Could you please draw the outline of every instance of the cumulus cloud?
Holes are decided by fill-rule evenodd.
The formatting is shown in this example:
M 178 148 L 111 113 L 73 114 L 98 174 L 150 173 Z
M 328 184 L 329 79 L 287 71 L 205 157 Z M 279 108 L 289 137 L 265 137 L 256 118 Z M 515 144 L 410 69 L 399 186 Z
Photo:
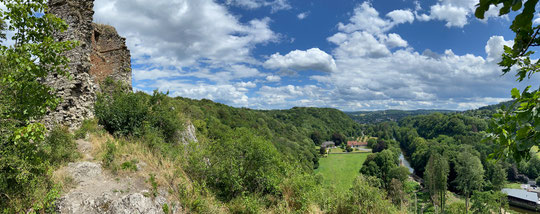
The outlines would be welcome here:
M 202 63 L 216 65 L 229 65 L 237 63 L 256 63 L 250 54 L 255 45 L 275 41 L 278 37 L 269 27 L 270 18 L 255 19 L 242 23 L 236 17 L 229 13 L 226 7 L 211 0 L 190 1 L 186 0 L 171 1 L 129 0 L 96 0 L 95 5 L 95 21 L 109 23 L 117 28 L 120 33 L 127 37 L 127 44 L 132 52 L 132 57 L 135 64 L 149 64 L 161 67 L 167 67 L 172 66 L 180 68 L 197 66 Z
M 266 79 L 268 82 L 277 82 L 281 81 L 281 77 L 279 76 L 273 75 L 269 75 L 271 76 L 267 76 Z
M 312 48 L 305 51 L 297 50 L 292 51 L 286 55 L 282 55 L 278 53 L 273 54 L 265 63 L 264 61 L 264 67 L 270 69 L 293 70 L 293 71 L 312 70 L 326 72 L 334 72 L 336 69 L 336 65 L 334 60 L 332 56 L 321 50 L 317 48 Z
M 476 8 L 477 0 L 440 0 L 435 4 L 430 7 L 430 14 L 419 14 L 418 11 L 422 10 L 419 3 L 417 1 L 417 8 L 416 6 L 415 16 L 418 20 L 422 21 L 426 21 L 435 20 L 445 21 L 447 27 L 457 27 L 461 28 L 469 23 L 469 19 L 474 18 L 474 12 Z M 486 19 L 494 17 L 498 17 L 498 13 L 501 6 L 493 6 L 493 4 L 485 14 Z
M 383 109 L 394 108 L 405 109 L 428 108 L 447 108 L 464 109 L 486 104 L 498 100 L 504 100 L 507 94 L 507 90 L 514 84 L 511 77 L 500 77 L 500 69 L 496 63 L 500 57 L 503 45 L 512 43 L 499 36 L 491 37 L 485 47 L 487 58 L 471 54 L 457 55 L 450 48 L 442 53 L 436 53 L 430 50 L 426 50 L 421 54 L 408 46 L 407 42 L 398 34 L 381 30 L 377 30 L 359 25 L 355 18 L 351 18 L 351 23 L 341 25 L 340 31 L 327 39 L 337 46 L 332 52 L 338 69 L 328 75 L 318 75 L 310 78 L 326 85 L 327 90 L 319 90 L 324 96 L 317 95 L 312 98 L 302 98 L 310 100 L 318 100 L 320 105 L 327 106 L 336 105 L 345 110 L 366 109 Z M 352 16 L 357 17 L 361 16 L 368 20 L 382 20 L 375 9 L 362 4 Z M 380 25 L 382 30 L 388 25 Z M 367 14 L 378 17 L 366 17 Z M 324 99 L 331 96 L 332 100 Z M 308 93 L 301 96 L 309 96 Z M 394 49 L 398 47 L 408 47 Z
M 390 17 L 393 21 L 393 23 L 398 24 L 409 23 L 413 23 L 414 19 L 414 17 L 413 13 L 409 10 L 395 10 L 390 12 L 386 15 L 386 16 Z

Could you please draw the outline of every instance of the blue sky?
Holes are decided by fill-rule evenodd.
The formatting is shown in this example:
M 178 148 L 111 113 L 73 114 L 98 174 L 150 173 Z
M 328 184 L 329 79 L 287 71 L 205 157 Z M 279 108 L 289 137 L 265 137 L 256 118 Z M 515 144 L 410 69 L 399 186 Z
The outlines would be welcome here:
M 508 100 L 511 87 L 523 88 L 527 84 L 537 84 L 539 78 L 518 84 L 512 74 L 502 77 L 497 64 L 504 45 L 512 45 L 513 33 L 507 29 L 513 16 L 498 17 L 496 7 L 488 12 L 486 20 L 478 20 L 473 16 L 476 0 L 436 0 L 424 1 L 402 0 L 369 1 L 323 0 L 308 1 L 292 0 L 170 0 L 95 0 L 95 21 L 115 26 L 121 35 L 126 37 L 128 46 L 132 53 L 133 81 L 134 89 L 148 92 L 153 90 L 170 91 L 171 95 L 200 99 L 205 98 L 233 106 L 260 109 L 280 109 L 298 106 L 331 107 L 347 111 L 389 109 L 469 109 Z

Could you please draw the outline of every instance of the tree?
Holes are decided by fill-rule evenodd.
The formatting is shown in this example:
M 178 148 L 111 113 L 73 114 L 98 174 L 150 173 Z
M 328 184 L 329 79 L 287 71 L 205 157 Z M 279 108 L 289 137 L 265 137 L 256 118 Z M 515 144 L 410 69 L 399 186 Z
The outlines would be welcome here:
M 508 108 L 504 107 L 494 114 L 488 130 L 491 135 L 487 139 L 497 143 L 498 147 L 492 157 L 501 158 L 505 156 L 511 156 L 519 162 L 523 158 L 528 159 L 530 156 L 528 151 L 535 145 L 540 145 L 540 114 L 538 114 L 540 92 L 537 88 L 532 90 L 530 85 L 520 92 L 516 87 L 511 90 L 511 95 L 515 102 Z M 499 11 L 499 15 L 504 15 L 510 13 L 510 11 L 520 11 L 509 28 L 515 33 L 514 44 L 512 48 L 505 46 L 501 62 L 498 63 L 502 68 L 503 75 L 509 73 L 514 67 L 517 68 L 517 80 L 521 82 L 526 78 L 530 78 L 540 70 L 540 61 L 531 60 L 530 57 L 535 52 L 530 48 L 540 46 L 540 25 L 533 26 L 533 19 L 535 15 L 538 0 L 517 1 L 515 0 L 480 0 L 475 13 L 476 17 L 483 19 L 485 14 L 489 9 L 491 5 L 503 4 Z
M 65 22 L 51 14 L 47 13 L 48 8 L 45 0 L 4 0 L 5 11 L 0 11 L 0 30 L 9 30 L 15 33 L 10 39 L 15 43 L 9 46 L 4 45 L 6 38 L 4 32 L 0 33 L 0 161 L 0 207 L 6 208 L 5 212 L 27 212 L 28 208 L 33 206 L 37 209 L 44 209 L 50 204 L 50 200 L 44 198 L 54 198 L 55 191 L 53 190 L 49 181 L 49 166 L 43 143 L 46 131 L 44 125 L 38 122 L 48 109 L 54 109 L 60 100 L 51 87 L 45 85 L 40 81 L 52 73 L 68 76 L 66 69 L 68 60 L 62 53 L 74 47 L 76 43 L 69 41 L 55 41 L 54 35 L 67 29 Z M 44 188 L 48 191 L 46 195 L 33 193 Z
M 447 180 L 449 173 L 449 165 L 447 159 L 439 154 L 436 153 L 432 155 L 428 161 L 424 175 L 426 185 L 429 191 L 434 205 L 438 203 L 441 209 L 441 213 L 444 213 L 445 208 L 446 196 L 447 184 Z
M 342 143 L 346 143 L 346 139 L 341 133 L 337 133 L 337 132 L 333 134 L 331 139 L 333 140 L 331 141 L 334 141 L 336 146 L 338 146 L 342 144 Z
M 386 142 L 384 140 L 380 139 L 379 139 L 376 144 L 372 147 L 372 151 L 373 153 L 377 153 L 382 151 L 388 148 Z
M 366 158 L 361 169 L 360 168 L 360 173 L 366 175 L 370 176 L 374 176 L 382 180 L 385 186 L 388 185 L 391 180 L 389 175 L 392 169 L 398 167 L 398 162 L 399 160 L 397 156 L 389 150 L 385 150 L 379 153 L 371 154 Z
M 320 147 L 319 153 L 322 155 L 325 155 L 326 153 L 326 148 L 324 147 Z
M 310 136 L 310 137 L 314 143 L 315 145 L 320 146 L 322 144 L 323 140 L 321 133 L 318 131 L 314 131 Z
M 469 200 L 471 193 L 481 188 L 483 183 L 484 170 L 479 158 L 475 156 L 468 152 L 461 152 L 458 157 L 456 166 L 457 178 L 453 181 L 457 183 L 457 188 L 466 198 L 466 210 L 468 213 L 469 205 Z
M 485 214 L 499 213 L 503 213 L 503 209 L 507 209 L 507 204 L 508 202 L 506 194 L 499 191 L 494 191 L 496 192 L 491 191 L 483 192 L 475 191 L 471 199 L 472 203 L 471 208 L 474 213 Z

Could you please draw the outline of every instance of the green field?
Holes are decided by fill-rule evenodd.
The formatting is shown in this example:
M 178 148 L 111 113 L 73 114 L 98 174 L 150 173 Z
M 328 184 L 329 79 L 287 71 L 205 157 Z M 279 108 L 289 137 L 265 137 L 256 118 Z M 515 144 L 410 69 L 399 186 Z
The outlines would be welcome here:
M 330 154 L 326 157 L 320 159 L 319 162 L 320 163 L 319 167 L 315 172 L 323 176 L 323 185 L 327 187 L 333 186 L 339 191 L 344 191 L 350 188 L 355 178 L 359 175 L 359 171 L 363 163 L 367 157 L 370 153 L 363 153 L 337 154 Z

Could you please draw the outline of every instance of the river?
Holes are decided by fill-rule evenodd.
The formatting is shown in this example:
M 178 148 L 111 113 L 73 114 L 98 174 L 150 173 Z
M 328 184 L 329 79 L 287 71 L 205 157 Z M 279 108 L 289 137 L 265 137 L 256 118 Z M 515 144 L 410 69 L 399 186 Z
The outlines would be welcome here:
M 414 169 L 412 168 L 410 164 L 406 159 L 403 153 L 403 152 L 402 150 L 399 157 L 400 163 L 400 165 L 402 165 L 408 168 L 410 173 L 414 173 Z

